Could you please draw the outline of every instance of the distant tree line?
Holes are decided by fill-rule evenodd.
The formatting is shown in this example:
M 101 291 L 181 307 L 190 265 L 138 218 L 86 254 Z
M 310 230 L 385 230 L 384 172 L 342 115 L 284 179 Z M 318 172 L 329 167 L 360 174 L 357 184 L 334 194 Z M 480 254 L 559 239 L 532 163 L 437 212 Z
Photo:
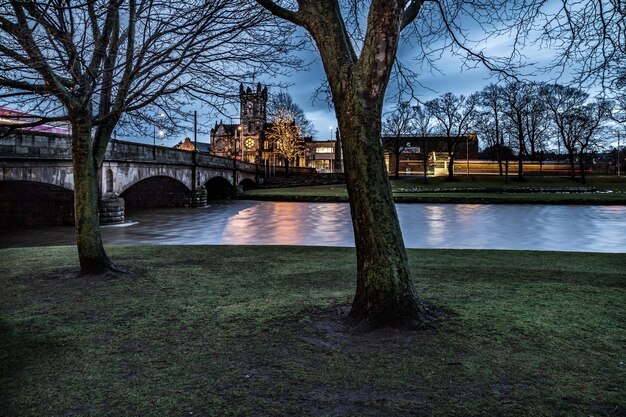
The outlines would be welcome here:
M 405 151 L 406 135 L 422 137 L 431 134 L 439 134 L 446 137 L 449 162 L 448 171 L 449 179 L 453 178 L 455 158 L 466 136 L 473 133 L 477 134 L 484 143 L 481 153 L 483 157 L 497 161 L 500 175 L 508 175 L 509 161 L 516 157 L 518 166 L 518 178 L 524 178 L 524 160 L 542 163 L 549 159 L 565 157 L 568 162 L 571 177 L 575 179 L 576 171 L 580 172 L 581 181 L 585 183 L 585 173 L 594 154 L 606 150 L 620 126 L 624 124 L 625 103 L 623 99 L 610 100 L 603 97 L 593 98 L 581 88 L 564 85 L 514 80 L 501 85 L 491 84 L 480 91 L 467 96 L 447 93 L 428 101 L 412 105 L 407 102 L 399 102 L 383 121 L 383 133 L 386 137 L 386 149 L 397 157 L 394 175 L 398 175 L 398 157 Z M 427 157 L 423 164 L 426 171 Z M 423 146 L 424 154 L 428 147 Z

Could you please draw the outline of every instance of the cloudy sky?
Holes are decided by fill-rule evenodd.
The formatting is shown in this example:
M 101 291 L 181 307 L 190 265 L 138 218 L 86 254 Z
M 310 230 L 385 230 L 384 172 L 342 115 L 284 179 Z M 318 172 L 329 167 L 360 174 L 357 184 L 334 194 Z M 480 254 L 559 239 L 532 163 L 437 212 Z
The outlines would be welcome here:
M 448 92 L 467 95 L 480 90 L 486 85 L 497 80 L 493 74 L 481 64 L 468 69 L 464 59 L 448 50 L 443 52 L 435 64 L 438 71 L 431 71 L 426 68 L 420 68 L 420 61 L 416 59 L 420 54 L 420 50 L 405 43 L 399 47 L 398 57 L 401 62 L 419 74 L 420 85 L 415 85 L 414 88 L 420 100 L 427 100 Z M 307 68 L 293 73 L 287 77 L 270 79 L 261 76 L 260 83 L 288 85 L 285 89 L 303 109 L 308 117 L 314 124 L 317 131 L 316 140 L 327 140 L 330 136 L 330 128 L 336 129 L 337 123 L 334 112 L 322 98 L 313 99 L 313 94 L 326 78 L 317 51 L 312 44 L 310 50 L 301 52 L 301 58 L 311 63 Z M 505 56 L 510 52 L 512 39 L 509 35 L 498 38 L 490 37 L 473 45 L 489 56 Z M 527 47 L 524 51 L 526 63 L 547 64 L 555 54 L 549 50 L 541 50 L 536 47 Z M 541 74 L 530 67 L 524 71 L 525 78 L 541 80 L 554 79 L 554 74 L 550 75 Z M 485 37 L 481 29 L 470 25 L 465 30 L 464 35 L 470 39 L 481 39 Z M 205 114 L 202 118 L 206 122 L 208 118 L 211 126 L 220 119 L 228 120 L 222 116 Z M 232 116 L 236 123 L 239 111 L 238 105 L 233 105 L 225 111 Z M 170 145 L 190 134 L 181 134 L 167 140 L 165 144 Z M 280 91 L 279 87 L 269 86 L 270 94 Z M 386 111 L 393 109 L 393 103 L 387 100 Z M 394 92 L 394 88 L 390 83 L 388 97 Z M 560 82 L 566 82 L 568 77 L 561 77 Z M 209 140 L 202 135 L 202 142 Z M 237 90 L 239 85 L 234 85 L 232 89 Z

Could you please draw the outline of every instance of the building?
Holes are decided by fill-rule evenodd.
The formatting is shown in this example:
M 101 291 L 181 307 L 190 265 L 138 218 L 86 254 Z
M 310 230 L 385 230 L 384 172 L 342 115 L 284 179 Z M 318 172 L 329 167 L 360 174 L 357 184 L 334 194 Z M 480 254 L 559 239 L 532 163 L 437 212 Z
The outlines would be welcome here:
M 267 86 L 262 87 L 259 82 L 254 90 L 248 86 L 245 90 L 243 84 L 240 84 L 240 124 L 227 124 L 220 121 L 211 131 L 211 153 L 218 156 L 232 158 L 254 163 L 261 163 L 262 159 L 263 139 L 263 133 L 268 126 L 267 119 L 267 105 L 268 95 Z
M 306 157 L 306 167 L 315 168 L 318 173 L 339 173 L 343 172 L 343 160 L 340 137 L 339 130 L 337 130 L 336 136 L 336 140 L 318 141 L 311 140 L 306 142 L 308 151 Z
M 211 144 L 203 142 L 196 142 L 194 146 L 194 144 L 188 136 L 185 140 L 180 142 L 172 148 L 182 150 L 191 151 L 195 151 L 197 146 L 197 150 L 200 152 L 210 152 L 211 148 Z
M 449 162 L 448 153 L 448 143 L 454 141 L 445 136 L 420 136 L 404 135 L 399 138 L 385 135 L 382 138 L 385 151 L 385 162 L 390 175 L 395 174 L 396 164 L 396 140 L 398 140 L 398 148 L 400 152 L 398 160 L 398 172 L 402 175 L 418 175 L 423 173 L 424 160 L 430 175 L 446 175 Z M 478 140 L 476 134 L 470 134 L 462 137 L 457 143 L 457 150 L 455 156 L 455 166 L 459 166 L 464 161 L 478 159 Z

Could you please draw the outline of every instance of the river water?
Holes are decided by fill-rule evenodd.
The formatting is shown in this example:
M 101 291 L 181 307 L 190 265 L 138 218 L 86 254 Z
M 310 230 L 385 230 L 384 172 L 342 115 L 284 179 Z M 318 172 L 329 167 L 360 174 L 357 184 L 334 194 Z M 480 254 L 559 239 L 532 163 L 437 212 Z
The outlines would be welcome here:
M 626 206 L 515 205 L 421 204 L 398 204 L 397 208 L 406 245 L 410 248 L 454 248 L 615 252 L 626 253 Z M 109 244 L 218 244 L 355 246 L 348 205 L 344 203 L 304 203 L 233 200 L 214 202 L 204 208 L 178 208 L 146 210 L 129 214 L 125 224 L 102 226 L 103 240 Z M 12 247 L 74 244 L 73 227 L 44 227 L 33 229 L 0 231 L 0 247 Z

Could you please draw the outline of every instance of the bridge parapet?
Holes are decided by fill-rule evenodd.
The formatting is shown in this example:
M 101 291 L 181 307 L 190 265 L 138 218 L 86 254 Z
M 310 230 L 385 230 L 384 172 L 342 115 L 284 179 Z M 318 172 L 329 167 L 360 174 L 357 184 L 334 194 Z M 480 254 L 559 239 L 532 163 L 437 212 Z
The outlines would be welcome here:
M 20 132 L 0 138 L 0 157 L 11 158 L 40 159 L 59 159 L 70 160 L 72 155 L 70 138 L 63 135 L 24 133 Z M 133 142 L 114 140 L 110 140 L 105 156 L 106 161 L 156 162 L 161 164 L 194 165 L 193 152 L 165 147 Z M 257 166 L 253 164 L 203 153 L 197 153 L 196 162 L 200 166 L 229 170 L 235 170 L 252 173 L 257 172 Z
M 60 135 L 42 135 L 30 133 L 18 133 L 7 136 L 0 137 L 0 157 L 23 158 L 42 158 L 65 159 L 71 159 L 71 141 L 68 137 Z

